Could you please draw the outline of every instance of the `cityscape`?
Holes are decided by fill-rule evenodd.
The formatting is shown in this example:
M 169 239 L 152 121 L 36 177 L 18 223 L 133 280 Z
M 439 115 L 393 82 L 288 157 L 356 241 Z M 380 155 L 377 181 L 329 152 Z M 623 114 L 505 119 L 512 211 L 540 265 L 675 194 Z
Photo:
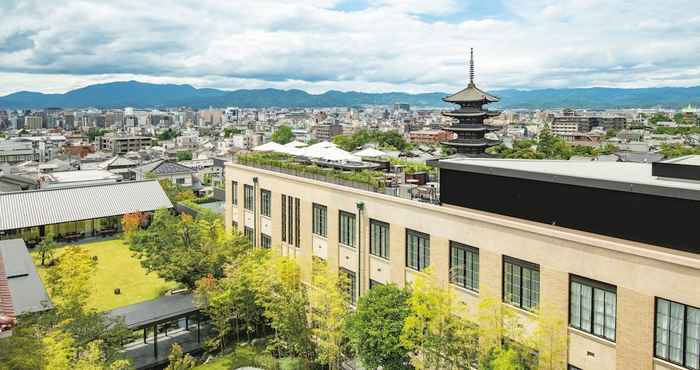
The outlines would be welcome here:
M 344 1 L 177 2 L 95 4 L 60 0 L 54 23 L 37 21 L 54 15 L 36 0 L 13 0 L 1 5 L 5 26 L 0 27 L 0 237 L 0 370 L 240 370 L 459 370 L 700 370 L 700 247 L 695 227 L 700 206 L 700 76 L 695 56 L 700 52 L 700 23 L 686 11 L 700 10 L 699 3 L 681 0 L 669 7 L 650 2 L 498 1 L 488 5 L 445 0 L 428 3 L 408 0 Z

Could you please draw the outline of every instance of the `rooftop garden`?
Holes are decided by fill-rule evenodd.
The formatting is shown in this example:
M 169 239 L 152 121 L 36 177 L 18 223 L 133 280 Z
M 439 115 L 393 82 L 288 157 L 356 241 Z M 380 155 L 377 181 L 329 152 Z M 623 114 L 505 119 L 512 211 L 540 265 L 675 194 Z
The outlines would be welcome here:
M 379 189 L 384 187 L 383 179 L 384 175 L 381 171 L 368 170 L 344 171 L 323 167 L 313 164 L 306 164 L 295 161 L 294 157 L 280 153 L 251 153 L 237 156 L 237 161 L 242 164 L 247 165 L 268 166 L 297 172 L 302 174 L 314 176 L 322 176 L 370 186 Z

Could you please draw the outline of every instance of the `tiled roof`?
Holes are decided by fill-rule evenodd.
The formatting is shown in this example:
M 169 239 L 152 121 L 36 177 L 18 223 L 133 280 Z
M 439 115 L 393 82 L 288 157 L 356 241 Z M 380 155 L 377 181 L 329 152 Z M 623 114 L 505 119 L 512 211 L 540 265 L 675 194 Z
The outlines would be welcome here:
M 149 211 L 165 208 L 171 208 L 172 204 L 157 181 L 138 181 L 136 182 L 124 182 L 49 189 L 18 192 L 0 193 L 0 230 L 9 230 L 44 225 L 122 215 L 127 213 Z
M 192 173 L 195 171 L 190 168 L 179 164 L 175 162 L 164 160 L 160 160 L 149 163 L 137 168 L 137 170 L 145 174 L 151 172 L 158 176 L 186 173 Z
M 0 254 L 0 333 L 11 329 L 15 320 L 15 313 L 13 307 L 10 289 L 8 283 L 7 276 L 6 276 L 2 254 Z
M 477 102 L 481 101 L 492 102 L 496 102 L 500 100 L 499 98 L 495 96 L 483 91 L 478 88 L 471 82 L 466 88 L 450 96 L 443 98 L 445 102 L 455 103 L 466 102 Z

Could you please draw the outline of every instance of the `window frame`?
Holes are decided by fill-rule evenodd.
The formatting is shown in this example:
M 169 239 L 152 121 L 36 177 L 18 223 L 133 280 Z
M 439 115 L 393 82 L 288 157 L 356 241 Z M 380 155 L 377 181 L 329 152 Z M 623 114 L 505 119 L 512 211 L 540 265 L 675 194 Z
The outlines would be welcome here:
M 287 197 L 285 194 L 281 194 L 281 232 L 282 236 L 281 238 L 282 242 L 287 242 Z
M 238 182 L 236 181 L 232 181 L 232 204 L 233 206 L 237 206 L 238 204 L 238 196 L 237 192 L 238 186 Z
M 617 287 L 614 285 L 573 274 L 569 275 L 569 302 L 568 307 L 569 327 L 611 342 L 616 342 L 617 336 Z M 589 321 L 590 329 L 584 327 L 580 323 L 577 327 L 573 322 L 573 304 L 574 292 L 573 285 L 574 283 L 591 288 Z M 613 337 L 611 338 L 606 335 L 607 324 L 606 301 L 607 293 L 613 293 L 615 298 L 614 306 Z M 603 308 L 602 312 L 596 310 L 596 291 L 603 291 Z M 595 329 L 597 314 L 602 314 L 602 334 L 597 334 Z M 579 311 L 579 321 L 583 323 L 583 317 Z M 582 302 L 579 302 L 579 308 L 583 307 Z M 582 298 L 581 294 L 579 294 L 579 300 Z
M 317 203 L 312 203 L 312 233 L 319 236 L 326 238 L 328 234 L 328 210 L 327 206 Z
M 260 235 L 260 239 L 261 243 L 260 244 L 261 248 L 263 248 L 270 249 L 272 246 L 272 241 L 271 236 L 261 233 Z
M 255 241 L 256 241 L 254 229 L 246 226 L 244 226 L 244 235 L 248 240 L 251 244 L 253 246 L 255 246 Z
M 451 240 L 449 242 L 449 282 L 461 288 L 469 290 L 478 293 L 480 286 L 480 271 L 479 267 L 480 263 L 479 254 L 479 249 L 470 245 Z M 467 254 L 471 254 L 471 265 L 469 268 L 465 265 L 463 270 L 464 276 L 464 284 L 460 284 L 455 278 L 453 262 L 454 250 L 464 250 L 466 260 Z M 468 283 L 468 276 L 470 276 L 472 283 L 471 287 Z
M 386 222 L 381 221 L 374 219 L 369 219 L 370 243 L 370 254 L 374 256 L 382 258 L 388 260 L 390 259 L 390 224 Z M 379 238 L 383 240 L 379 242 L 384 241 L 384 245 L 376 247 L 375 244 L 375 234 L 374 227 L 385 228 L 384 234 L 380 233 Z
M 355 272 L 342 267 L 339 268 L 339 273 L 345 274 L 349 281 L 348 288 L 349 286 L 349 292 L 345 292 L 349 295 L 351 306 L 355 306 L 357 299 L 357 275 Z
M 255 195 L 254 186 L 246 184 L 244 184 L 244 209 L 251 211 L 255 211 Z
M 508 305 L 531 312 L 533 312 L 535 308 L 539 306 L 540 301 L 541 279 L 539 265 L 531 262 L 504 255 L 503 254 L 502 265 L 502 301 Z M 537 304 L 533 305 L 529 308 L 524 306 L 524 294 L 525 288 L 523 283 L 524 279 L 523 269 L 527 269 L 531 272 L 537 272 Z M 519 302 L 514 302 L 510 299 L 506 299 L 506 272 L 507 274 L 506 264 L 510 264 L 520 268 L 519 281 L 519 293 L 518 291 Z M 530 298 L 532 298 L 532 293 Z
M 348 247 L 355 248 L 357 240 L 357 232 L 356 215 L 353 213 L 341 210 L 339 210 L 338 217 L 338 231 L 339 229 L 338 240 L 339 244 L 343 245 Z M 352 221 L 347 224 L 350 226 L 347 232 L 344 233 L 343 228 L 343 222 L 344 218 L 348 218 Z M 344 234 L 348 234 L 346 238 L 352 238 L 348 244 Z
M 405 256 L 406 254 L 405 263 L 406 267 L 416 271 L 422 271 L 430 266 L 430 235 L 422 232 L 407 228 L 406 227 L 405 234 Z M 421 251 L 421 243 L 419 242 L 417 246 L 416 257 L 416 265 L 411 265 L 411 259 L 409 252 L 409 235 L 413 235 L 417 237 L 425 240 L 423 247 L 427 250 L 422 252 Z
M 687 364 L 688 346 L 688 328 L 689 324 L 688 317 L 689 308 L 700 311 L 700 307 L 693 306 L 657 296 L 654 301 L 654 333 L 653 354 L 654 358 L 658 359 L 683 368 L 691 370 L 695 370 L 699 368 L 693 369 Z M 671 346 L 670 337 L 671 324 L 670 322 L 671 308 L 673 304 L 682 306 L 683 310 L 683 321 L 681 327 L 682 331 L 680 335 L 681 343 L 681 362 L 671 360 L 670 351 Z M 658 319 L 659 309 L 659 301 L 664 301 L 669 303 L 669 321 L 667 330 L 668 332 L 667 355 L 666 357 L 662 357 L 658 354 L 658 350 L 657 346 L 658 342 L 659 317 Z M 700 340 L 699 338 L 697 351 L 700 355 Z M 697 363 L 700 365 L 700 358 Z
M 272 213 L 271 208 L 272 195 L 271 191 L 264 189 L 260 189 L 260 194 L 261 208 L 260 213 L 261 211 L 261 216 L 270 217 Z

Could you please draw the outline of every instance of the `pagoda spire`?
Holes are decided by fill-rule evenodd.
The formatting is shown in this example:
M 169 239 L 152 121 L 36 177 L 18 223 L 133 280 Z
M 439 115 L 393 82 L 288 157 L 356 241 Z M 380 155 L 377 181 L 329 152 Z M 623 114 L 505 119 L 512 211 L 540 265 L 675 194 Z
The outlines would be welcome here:
M 470 52 L 469 71 L 469 77 L 470 79 L 469 84 L 472 85 L 474 84 L 474 55 L 473 48 L 470 48 Z

